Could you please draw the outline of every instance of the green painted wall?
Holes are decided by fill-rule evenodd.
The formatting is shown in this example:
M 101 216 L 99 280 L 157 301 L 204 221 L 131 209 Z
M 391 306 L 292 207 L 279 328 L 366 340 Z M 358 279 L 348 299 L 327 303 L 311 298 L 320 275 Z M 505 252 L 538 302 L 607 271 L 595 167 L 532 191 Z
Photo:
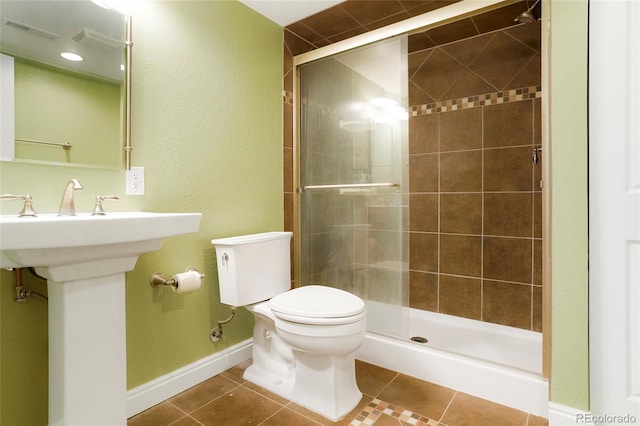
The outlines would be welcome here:
M 34 297 L 23 303 L 14 302 L 14 281 L 12 272 L 1 270 L 0 275 L 0 335 L 1 339 L 0 354 L 1 363 L 0 376 L 0 402 L 1 410 L 0 425 L 47 425 L 47 401 L 48 397 L 47 380 L 48 371 L 47 312 L 47 302 Z M 27 273 L 23 273 L 25 288 L 46 293 L 46 282 Z
M 54 146 L 21 142 L 16 142 L 16 159 L 48 161 L 118 168 L 121 164 L 121 149 L 113 142 L 121 139 L 121 116 L 120 112 L 121 94 L 120 86 L 115 84 L 16 59 L 15 64 L 15 130 L 16 138 L 69 143 L 73 146 L 67 150 Z
M 127 336 L 128 388 L 133 388 L 252 336 L 252 317 L 242 310 L 225 329 L 226 339 L 213 345 L 209 340 L 209 332 L 219 319 L 229 316 L 229 308 L 220 304 L 212 238 L 248 233 L 283 229 L 282 184 L 282 29 L 237 1 L 159 1 L 131 2 L 134 27 L 133 96 L 133 165 L 145 167 L 145 196 L 125 196 L 124 171 L 12 163 L 0 163 L 0 192 L 32 193 L 38 212 L 57 212 L 62 189 L 69 178 L 79 178 L 85 189 L 76 193 L 76 210 L 90 212 L 96 195 L 120 195 L 123 199 L 105 205 L 107 210 L 140 210 L 162 212 L 203 212 L 199 233 L 165 239 L 162 250 L 141 256 L 134 271 L 127 274 Z M 2 362 L 0 376 L 0 424 L 45 424 L 47 417 L 46 376 L 46 305 L 34 298 L 19 306 L 13 302 L 13 275 L 7 271 L 0 272 L 0 349 Z M 169 276 L 193 266 L 206 275 L 201 290 L 176 296 L 168 289 L 152 289 L 147 282 L 154 271 Z M 15 214 L 20 208 L 18 203 L 1 203 L 1 214 Z M 41 280 L 29 278 L 34 288 L 43 288 Z
M 226 329 L 227 337 L 222 343 L 212 344 L 208 335 L 218 320 L 228 317 L 229 309 L 219 303 L 214 247 L 209 243 L 212 238 L 231 235 L 283 229 L 282 175 L 282 95 L 281 28 L 235 1 L 212 2 L 163 2 L 139 6 L 134 15 L 135 54 L 133 95 L 136 150 L 133 164 L 145 166 L 147 195 L 142 209 L 150 211 L 198 211 L 204 214 L 199 234 L 167 239 L 162 250 L 142 257 L 134 271 L 127 275 L 128 385 L 134 387 L 249 337 L 252 333 L 252 318 L 244 309 Z M 168 275 L 186 270 L 191 265 L 206 274 L 205 289 L 178 297 L 165 289 L 152 290 L 147 284 L 150 274 L 160 271 Z
M 588 307 L 588 206 L 587 169 L 588 165 L 587 102 L 587 87 L 588 0 L 563 0 L 545 2 L 545 7 L 550 6 L 551 24 L 551 125 L 552 225 L 551 249 L 552 253 L 552 343 L 551 400 L 556 403 L 584 410 L 589 408 Z

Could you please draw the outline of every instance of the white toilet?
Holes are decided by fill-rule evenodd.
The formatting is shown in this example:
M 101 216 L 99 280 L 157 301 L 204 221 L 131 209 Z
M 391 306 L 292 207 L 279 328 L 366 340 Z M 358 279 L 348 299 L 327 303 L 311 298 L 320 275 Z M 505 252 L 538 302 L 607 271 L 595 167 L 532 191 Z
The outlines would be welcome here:
M 291 232 L 271 232 L 211 240 L 216 249 L 221 302 L 233 306 L 244 306 L 255 315 L 253 341 L 253 364 L 244 372 L 244 378 L 268 390 L 335 421 L 340 419 L 356 407 L 362 396 L 355 381 L 355 352 L 362 344 L 366 329 L 366 312 L 364 302 L 355 295 L 335 288 L 311 285 L 290 290 L 290 246 Z

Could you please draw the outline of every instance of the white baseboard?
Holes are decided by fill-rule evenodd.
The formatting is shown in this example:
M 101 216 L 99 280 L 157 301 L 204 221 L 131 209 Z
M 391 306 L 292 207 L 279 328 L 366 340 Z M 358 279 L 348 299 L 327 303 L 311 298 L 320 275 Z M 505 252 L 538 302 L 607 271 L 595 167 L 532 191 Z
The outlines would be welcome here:
M 576 425 L 585 426 L 594 426 L 594 423 L 590 419 L 590 413 L 585 411 L 555 403 L 549 401 L 549 426 L 572 426 Z
M 133 416 L 147 409 L 236 365 L 252 357 L 252 339 L 248 339 L 239 343 L 158 378 L 132 389 L 127 392 L 127 417 Z

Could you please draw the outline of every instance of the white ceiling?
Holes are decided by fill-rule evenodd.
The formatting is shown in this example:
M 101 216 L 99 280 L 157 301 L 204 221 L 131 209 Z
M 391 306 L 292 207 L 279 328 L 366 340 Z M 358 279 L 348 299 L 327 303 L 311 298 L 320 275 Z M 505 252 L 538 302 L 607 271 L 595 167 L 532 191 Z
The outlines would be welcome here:
M 239 0 L 244 4 L 267 18 L 283 27 L 293 23 L 343 2 L 345 0 Z

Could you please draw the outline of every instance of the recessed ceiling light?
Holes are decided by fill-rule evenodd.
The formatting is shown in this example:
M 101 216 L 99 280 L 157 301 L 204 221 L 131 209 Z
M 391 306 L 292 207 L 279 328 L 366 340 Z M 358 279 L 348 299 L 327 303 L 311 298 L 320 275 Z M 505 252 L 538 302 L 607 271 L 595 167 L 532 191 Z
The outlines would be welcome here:
M 83 61 L 83 57 L 77 54 L 70 52 L 63 52 L 59 54 L 61 55 L 60 56 L 68 60 L 76 62 Z

